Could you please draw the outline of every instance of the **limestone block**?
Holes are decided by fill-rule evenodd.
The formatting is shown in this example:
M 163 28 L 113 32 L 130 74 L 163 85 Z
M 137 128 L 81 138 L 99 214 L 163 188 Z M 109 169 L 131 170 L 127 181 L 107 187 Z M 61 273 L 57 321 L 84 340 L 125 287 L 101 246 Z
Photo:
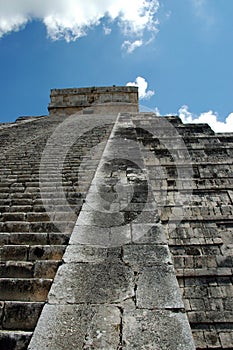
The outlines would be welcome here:
M 50 303 L 62 304 L 89 303 L 95 304 L 102 303 L 107 303 L 118 302 L 131 297 L 134 295 L 134 273 L 130 268 L 124 265 L 121 261 L 117 262 L 106 261 L 98 264 L 84 263 L 68 263 L 61 266 L 58 271 L 48 297 Z
M 133 311 L 126 311 L 123 316 L 123 349 L 128 350 L 145 350 L 149 349 L 154 350 L 195 350 L 195 346 L 193 340 L 191 332 L 186 315 L 183 313 L 177 313 L 167 310 L 137 310 Z
M 91 349 L 108 350 L 114 350 L 118 348 L 120 337 L 120 329 L 121 319 L 120 310 L 114 306 L 101 306 L 77 305 L 73 306 L 69 305 L 46 305 L 44 308 L 37 327 L 29 346 L 28 350 L 62 350 L 66 349 L 75 350 Z
M 136 245 L 127 245 L 123 247 L 123 261 L 134 269 L 138 269 L 141 267 L 152 266 L 166 264 L 172 264 L 171 257 L 169 250 L 167 245 L 140 244 Z
M 180 309 L 184 308 L 178 283 L 172 266 L 163 264 L 164 265 L 160 265 L 152 267 L 147 267 L 140 271 L 136 284 L 137 284 L 136 295 L 136 302 L 138 308 L 143 308 L 153 309 L 151 308 L 162 309 L 164 308 L 169 309 Z

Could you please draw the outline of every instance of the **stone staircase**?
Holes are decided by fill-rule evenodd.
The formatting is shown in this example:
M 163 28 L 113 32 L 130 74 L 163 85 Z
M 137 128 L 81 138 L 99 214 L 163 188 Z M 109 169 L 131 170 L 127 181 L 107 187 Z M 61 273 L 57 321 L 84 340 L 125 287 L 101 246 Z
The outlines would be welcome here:
M 157 141 L 147 132 L 138 129 L 141 143 L 151 151 L 159 161 L 152 171 L 156 173 L 157 187 L 154 183 L 154 192 L 155 198 L 161 196 L 161 188 L 166 187 L 166 204 L 161 206 L 161 215 L 162 225 L 167 233 L 168 243 L 173 259 L 176 274 L 182 293 L 184 303 L 197 349 L 201 350 L 208 349 L 225 349 L 229 350 L 233 348 L 233 240 L 232 236 L 233 222 L 233 199 L 232 195 L 233 183 L 233 134 L 214 134 L 207 125 L 183 125 L 178 118 L 168 117 L 169 122 L 174 125 L 184 141 L 190 155 L 193 172 L 192 183 L 184 179 L 178 183 L 177 164 L 161 143 Z M 189 202 L 181 207 L 175 204 L 176 193 L 180 191 L 187 191 L 189 187 L 193 189 L 189 197 Z M 177 217 L 179 217 L 179 210 L 183 212 L 182 222 L 178 226 L 169 220 L 174 206 L 178 206 Z M 176 141 L 173 146 L 176 148 Z
M 26 350 L 36 325 L 57 270 L 60 264 L 71 233 L 85 196 L 88 180 L 86 185 L 78 183 L 77 170 L 85 157 L 89 157 L 88 153 L 92 148 L 108 138 L 112 121 L 102 127 L 91 128 L 81 139 L 77 139 L 66 156 L 62 174 L 62 182 L 66 198 L 65 204 L 59 193 L 54 192 L 54 184 L 48 183 L 42 199 L 40 188 L 40 182 L 47 179 L 47 174 L 40 170 L 41 156 L 48 140 L 56 129 L 66 118 L 62 115 L 58 116 L 19 121 L 11 126 L 6 125 L 0 129 L 0 147 L 1 151 L 0 162 L 0 296 L 0 350 Z M 58 162 L 58 158 L 49 160 L 48 166 Z M 89 170 L 89 177 L 93 176 L 94 167 Z M 76 117 L 76 123 L 80 116 Z

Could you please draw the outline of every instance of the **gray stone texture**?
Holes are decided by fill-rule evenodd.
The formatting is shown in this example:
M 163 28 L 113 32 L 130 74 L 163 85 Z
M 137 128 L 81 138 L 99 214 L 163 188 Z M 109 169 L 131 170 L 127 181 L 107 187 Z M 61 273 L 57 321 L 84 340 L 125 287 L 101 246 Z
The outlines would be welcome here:
M 186 324 L 187 322 L 185 314 L 179 312 L 177 313 L 167 310 L 137 310 L 130 312 L 126 312 L 123 316 L 123 349 L 132 350 L 136 349 L 155 350 L 183 350 L 185 349 L 194 350 L 195 348 L 194 342 L 190 336 L 190 332 Z
M 119 261 L 104 261 L 106 262 L 93 264 L 91 263 L 83 263 L 77 264 L 69 263 L 62 265 L 59 269 L 48 297 L 49 303 L 64 304 L 66 303 L 71 304 L 87 303 L 88 304 L 117 303 L 134 295 L 134 275 L 132 270 L 121 262 Z
M 42 350 L 48 349 L 53 350 L 76 349 L 76 350 L 91 349 L 101 349 L 112 350 L 117 349 L 120 341 L 119 336 L 121 320 L 120 310 L 114 306 L 108 306 L 100 305 L 96 306 L 90 305 L 65 305 L 46 305 L 43 310 L 42 315 L 40 319 L 34 335 L 33 341 L 29 346 L 29 350 L 39 349 Z

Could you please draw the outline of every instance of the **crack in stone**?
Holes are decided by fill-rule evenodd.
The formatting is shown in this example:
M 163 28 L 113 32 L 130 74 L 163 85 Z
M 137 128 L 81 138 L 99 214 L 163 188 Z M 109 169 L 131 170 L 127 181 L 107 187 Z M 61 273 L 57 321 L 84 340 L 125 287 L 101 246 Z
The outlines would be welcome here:
M 94 312 L 89 323 L 89 326 L 86 332 L 84 337 L 84 341 L 82 347 L 83 350 L 87 350 L 92 348 L 93 344 L 93 341 L 90 336 L 92 324 L 93 322 L 94 317 L 95 319 L 96 313 L 97 312 Z
M 118 306 L 118 308 L 120 312 L 120 321 L 119 336 L 119 343 L 116 350 L 122 350 L 123 348 L 123 319 L 124 309 L 122 307 Z

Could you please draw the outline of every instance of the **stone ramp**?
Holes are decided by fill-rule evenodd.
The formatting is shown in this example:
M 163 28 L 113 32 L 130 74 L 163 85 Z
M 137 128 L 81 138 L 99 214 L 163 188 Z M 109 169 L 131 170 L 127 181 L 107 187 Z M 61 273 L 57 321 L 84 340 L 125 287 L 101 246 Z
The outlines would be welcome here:
M 29 350 L 90 349 L 115 349 L 191 350 L 195 348 L 176 277 L 171 257 L 151 185 L 145 169 L 146 154 L 141 151 L 136 131 L 131 115 L 127 114 L 119 117 L 114 127 L 88 192 L 83 206 L 71 236 L 70 241 L 48 296 L 48 301 L 43 310 L 29 346 Z
M 78 214 L 84 200 L 89 183 L 94 174 L 96 165 L 93 160 L 91 167 L 88 161 L 94 156 L 89 152 L 102 142 L 102 147 L 98 147 L 95 155 L 97 159 L 101 157 L 104 144 L 110 132 L 115 116 L 99 118 L 97 123 L 93 125 L 94 115 L 92 122 L 87 117 L 77 114 L 74 119 L 69 120 L 63 116 L 44 117 L 26 122 L 16 123 L 9 128 L 5 127 L 0 130 L 0 147 L 1 151 L 0 162 L 0 273 L 0 350 L 22 350 L 27 348 L 29 342 L 44 304 L 58 267 L 62 262 L 62 258 Z M 41 166 L 42 153 L 46 148 L 46 144 L 60 125 L 63 130 L 63 137 L 68 139 L 64 122 L 68 123 L 72 129 L 78 128 L 80 132 L 65 155 L 61 174 L 57 174 L 56 168 L 60 160 L 60 155 L 55 153 Z M 54 185 L 58 186 L 62 180 L 64 192 L 63 196 L 58 191 L 54 191 Z M 82 173 L 85 165 L 86 178 L 84 179 Z M 63 142 L 63 147 L 67 146 Z

